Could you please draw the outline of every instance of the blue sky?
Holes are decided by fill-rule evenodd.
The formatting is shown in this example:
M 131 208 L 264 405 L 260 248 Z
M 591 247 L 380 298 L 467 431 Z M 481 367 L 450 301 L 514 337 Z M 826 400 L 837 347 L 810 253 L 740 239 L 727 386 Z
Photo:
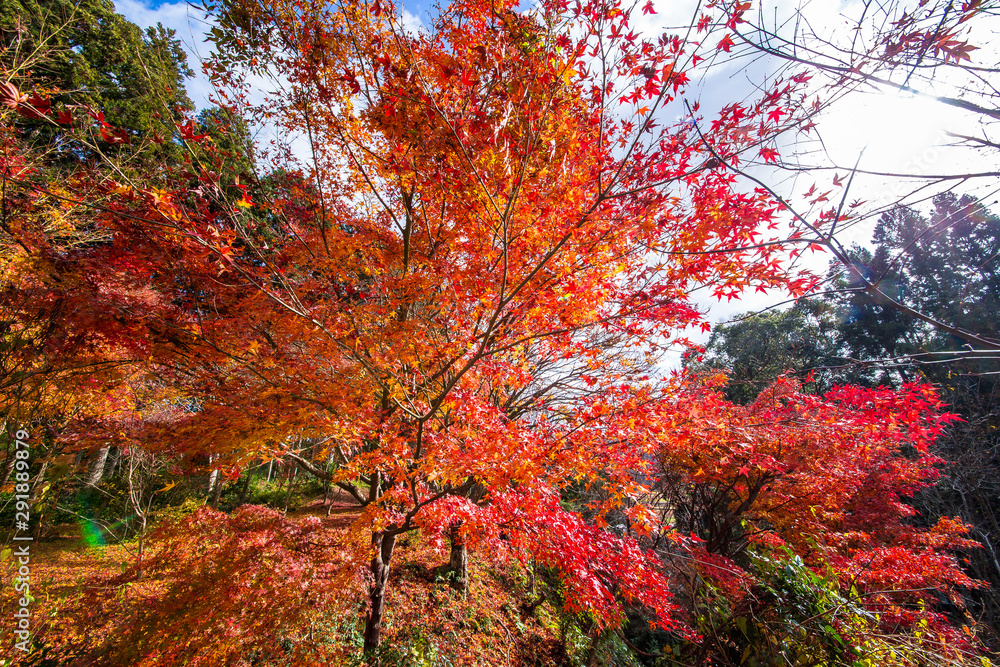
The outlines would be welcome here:
M 898 94 L 866 94 L 847 97 L 818 124 L 826 149 L 838 163 L 852 165 L 864 148 L 862 167 L 876 171 L 940 173 L 950 170 L 965 172 L 973 168 L 993 169 L 992 160 L 941 146 L 948 142 L 946 131 L 976 135 L 984 132 L 976 123 L 982 120 L 929 101 Z M 189 65 L 198 72 L 200 59 L 210 48 L 204 40 L 205 18 L 184 2 L 158 2 L 154 0 L 115 0 L 117 10 L 142 28 L 159 22 L 174 29 L 189 54 Z M 772 66 L 764 59 L 747 68 L 745 61 L 715 68 L 690 97 L 701 99 L 704 110 L 717 109 L 728 102 L 740 100 L 753 91 L 752 80 L 758 80 Z M 636 29 L 658 34 L 667 26 L 683 26 L 691 20 L 692 0 L 654 0 L 658 14 L 639 17 Z M 845 27 L 843 16 L 856 9 L 861 0 L 821 0 L 807 5 L 812 24 L 832 35 Z M 739 312 L 766 307 L 783 298 L 779 295 L 748 295 L 743 301 L 730 303 L 699 299 L 700 306 L 711 309 L 711 321 L 724 321 Z M 868 201 L 886 201 L 905 193 L 909 185 L 891 184 L 875 178 L 856 180 L 853 193 Z M 818 181 L 817 188 L 824 188 L 832 173 L 806 174 L 780 181 L 780 189 L 792 199 Z M 435 3 L 427 0 L 404 4 L 404 21 L 428 23 Z M 191 98 L 200 107 L 207 106 L 211 89 L 204 77 L 197 77 L 186 84 Z M 867 243 L 874 220 L 858 228 L 845 240 Z M 789 11 L 798 0 L 769 0 L 766 4 L 776 12 Z M 824 272 L 829 257 L 821 254 L 808 259 L 814 271 Z M 996 48 L 976 51 L 978 60 L 996 59 Z M 996 199 L 995 185 L 988 184 L 981 194 L 988 203 Z M 978 44 L 990 45 L 988 27 L 984 24 Z

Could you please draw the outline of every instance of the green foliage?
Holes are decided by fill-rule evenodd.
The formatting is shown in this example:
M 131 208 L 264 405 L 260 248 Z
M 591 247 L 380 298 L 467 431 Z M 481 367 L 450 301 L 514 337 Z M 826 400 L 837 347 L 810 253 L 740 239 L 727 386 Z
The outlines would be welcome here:
M 988 355 L 968 354 L 972 347 L 966 340 L 912 316 L 906 307 L 930 317 L 948 327 L 955 327 L 983 337 L 997 339 L 1000 332 L 995 315 L 1000 305 L 1000 220 L 971 197 L 945 193 L 935 197 L 929 213 L 899 206 L 883 214 L 873 234 L 874 251 L 856 246 L 850 251 L 851 265 L 831 265 L 831 279 L 838 290 L 824 298 L 838 314 L 836 347 L 844 356 L 860 362 L 849 380 L 894 384 L 921 376 L 949 385 L 955 375 L 995 370 L 995 360 Z M 862 290 L 862 278 L 876 284 L 895 304 Z
M 922 376 L 948 385 L 955 375 L 993 370 L 994 360 L 977 361 L 960 338 L 924 323 L 900 308 L 861 289 L 861 278 L 877 283 L 880 289 L 895 301 L 948 325 L 996 339 L 1000 331 L 994 314 L 1000 310 L 1000 220 L 973 199 L 948 193 L 936 196 L 929 214 L 901 206 L 884 213 L 873 234 L 874 251 L 858 246 L 851 249 L 851 266 L 832 265 L 830 272 L 833 291 L 811 301 L 800 301 L 791 309 L 749 315 L 735 323 L 718 327 L 711 336 L 703 362 L 688 365 L 695 370 L 722 368 L 730 372 L 729 399 L 746 404 L 776 377 L 790 371 L 804 378 L 811 371 L 815 382 L 812 389 L 820 393 L 832 384 L 893 385 Z
M 256 167 L 253 158 L 255 152 L 249 129 L 245 119 L 219 107 L 210 107 L 199 112 L 197 119 L 197 134 L 206 134 L 213 144 L 218 162 L 212 166 L 220 173 L 222 182 L 229 184 L 235 181 L 249 184 Z
M 806 389 L 821 392 L 830 387 L 822 369 L 832 361 L 837 323 L 830 307 L 826 304 L 803 301 L 790 309 L 749 315 L 734 323 L 720 326 L 713 331 L 702 362 L 687 364 L 693 370 L 725 369 L 732 375 L 725 391 L 727 399 L 740 404 L 749 403 L 778 377 L 792 373 L 805 380 L 811 376 L 814 381 L 803 383 Z
M 852 664 L 859 653 L 842 634 L 849 630 L 849 626 L 834 627 L 843 624 L 843 619 L 866 618 L 867 614 L 862 608 L 841 596 L 837 578 L 831 574 L 820 575 L 805 566 L 800 558 L 788 552 L 777 557 L 757 556 L 754 570 L 759 583 L 728 612 L 714 618 L 702 617 L 700 630 L 712 635 L 717 647 L 732 664 L 745 664 L 749 667 L 768 667 L 791 664 Z
M 48 521 L 50 525 L 67 524 L 77 524 L 92 540 L 100 543 L 113 542 L 130 538 L 141 530 L 141 523 L 129 501 L 129 482 L 124 474 L 107 475 L 97 487 L 70 485 L 62 487 L 52 515 Z M 152 494 L 153 508 L 168 507 L 169 499 L 157 498 L 155 490 L 167 483 L 167 475 L 161 474 L 147 479 L 136 479 L 132 483 L 144 485 L 146 494 Z
M 250 480 L 246 498 L 246 504 L 262 505 L 280 509 L 284 508 L 287 500 L 289 509 L 296 509 L 323 492 L 323 483 L 311 475 L 300 474 L 293 482 L 290 497 L 288 489 L 288 481 L 283 474 L 267 482 L 266 475 L 255 475 Z M 243 480 L 238 483 L 230 483 L 225 485 L 220 501 L 220 508 L 234 509 L 241 491 Z
M 898 207 L 884 214 L 876 227 L 873 239 L 874 254 L 858 253 L 856 264 L 844 272 L 843 279 L 847 288 L 856 287 L 856 271 L 873 280 L 881 280 L 880 284 L 891 297 L 945 324 L 994 338 L 1000 330 L 995 316 L 1000 305 L 1000 263 L 996 254 L 1000 247 L 1000 218 L 990 213 L 972 197 L 945 193 L 934 197 L 932 210 L 926 215 L 908 207 Z M 837 302 L 849 309 L 849 319 L 842 328 L 845 344 L 864 358 L 879 354 L 894 354 L 942 349 L 955 349 L 963 343 L 961 339 L 918 322 L 908 315 L 861 292 L 853 292 L 837 298 Z M 881 349 L 872 347 L 873 340 L 881 344 Z
M 924 620 L 912 633 L 886 630 L 880 618 L 866 609 L 855 590 L 846 590 L 835 574 L 808 567 L 788 549 L 775 552 L 759 552 L 752 555 L 750 573 L 753 583 L 738 599 L 710 579 L 703 579 L 697 594 L 696 618 L 698 637 L 672 637 L 665 633 L 658 633 L 663 652 L 656 656 L 647 652 L 641 663 L 655 667 L 677 667 L 710 664 L 722 667 L 785 667 L 789 665 L 836 667 L 914 667 L 921 665 L 979 665 L 979 657 L 965 654 L 942 640 Z M 638 632 L 647 647 L 656 642 Z
M 3 47 L 2 64 L 9 73 L 24 77 L 30 73 L 33 84 L 59 93 L 53 99 L 53 104 L 80 105 L 102 113 L 105 122 L 116 128 L 127 128 L 129 141 L 109 143 L 95 130 L 91 149 L 120 156 L 141 154 L 143 164 L 179 160 L 181 147 L 172 141 L 152 142 L 153 137 L 169 138 L 175 134 L 175 126 L 193 106 L 184 89 L 184 80 L 193 74 L 174 31 L 159 25 L 143 31 L 116 12 L 111 0 L 0 0 L 0 31 Z M 23 120 L 37 144 L 45 144 L 59 153 L 60 131 L 41 121 Z M 59 154 L 59 159 L 72 161 L 86 156 L 76 154 Z
M 192 495 L 185 498 L 180 504 L 165 506 L 157 511 L 155 517 L 157 522 L 178 522 L 188 517 L 201 509 L 204 505 L 204 499 Z
M 377 664 L 383 667 L 453 667 L 453 663 L 448 657 L 447 652 L 443 650 L 439 640 L 426 635 L 418 629 L 406 639 L 391 645 L 381 646 L 376 654 L 366 656 L 358 654 L 352 663 L 352 667 L 360 667 L 373 664 Z

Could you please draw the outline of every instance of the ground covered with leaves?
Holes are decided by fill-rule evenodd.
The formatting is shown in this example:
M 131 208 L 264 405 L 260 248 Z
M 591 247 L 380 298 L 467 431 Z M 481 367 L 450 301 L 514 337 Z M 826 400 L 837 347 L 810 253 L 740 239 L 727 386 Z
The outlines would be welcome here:
M 61 526 L 57 537 L 31 545 L 33 652 L 26 657 L 14 652 L 12 637 L 4 637 L 0 660 L 27 665 L 95 664 L 299 665 L 318 664 L 365 664 L 360 657 L 364 617 L 360 614 L 363 580 L 339 577 L 333 572 L 345 552 L 338 546 L 353 538 L 348 527 L 357 517 L 353 511 L 335 506 L 329 517 L 318 502 L 286 517 L 271 509 L 246 506 L 220 522 L 218 514 L 205 508 L 175 523 L 164 522 L 154 533 L 153 544 L 139 563 L 135 544 L 93 545 L 76 525 Z M 503 568 L 473 558 L 470 564 L 472 575 L 467 595 L 455 590 L 444 571 L 448 547 L 414 536 L 401 542 L 399 566 L 392 573 L 382 664 L 409 665 L 499 665 L 512 666 L 571 664 L 558 612 L 543 604 L 531 610 L 532 592 L 527 570 L 516 566 Z M 0 602 L 6 610 L 16 606 L 15 561 L 8 556 L 3 560 Z M 203 528 L 200 539 L 182 544 L 174 530 L 183 525 L 185 530 Z

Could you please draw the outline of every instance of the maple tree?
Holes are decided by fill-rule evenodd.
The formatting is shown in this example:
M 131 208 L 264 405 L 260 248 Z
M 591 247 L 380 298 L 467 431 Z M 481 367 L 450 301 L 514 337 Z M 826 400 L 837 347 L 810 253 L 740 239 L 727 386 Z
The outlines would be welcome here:
M 948 461 L 937 484 L 917 492 L 911 504 L 924 517 L 916 520 L 922 525 L 938 514 L 959 515 L 972 526 L 970 535 L 984 547 L 970 552 L 962 562 L 965 573 L 991 584 L 968 591 L 964 599 L 981 626 L 996 634 L 995 559 L 996 541 L 991 500 L 995 495 L 992 452 L 995 448 L 994 354 L 957 347 L 955 338 L 906 315 L 860 288 L 856 272 L 879 282 L 910 307 L 934 315 L 938 320 L 996 337 L 989 313 L 993 311 L 995 270 L 992 260 L 996 243 L 997 219 L 972 198 L 944 194 L 935 197 L 929 213 L 903 206 L 887 212 L 876 227 L 871 250 L 854 247 L 850 253 L 853 270 L 831 262 L 832 286 L 839 288 L 783 313 L 749 317 L 737 324 L 716 328 L 706 354 L 706 365 L 730 369 L 732 381 L 726 393 L 743 401 L 752 400 L 763 385 L 789 370 L 827 387 L 834 383 L 899 386 L 916 378 L 935 383 L 951 410 L 961 416 L 937 441 L 936 452 Z M 774 323 L 783 327 L 784 335 L 775 336 Z M 806 312 L 818 315 L 812 321 L 804 317 Z
M 65 482 L 66 452 L 77 451 L 77 462 L 88 449 L 98 448 L 99 474 L 108 455 L 107 436 L 133 420 L 132 408 L 149 397 L 143 375 L 135 363 L 135 351 L 110 327 L 101 325 L 107 314 L 98 308 L 83 308 L 80 320 L 72 321 L 80 306 L 100 292 L 99 282 L 67 269 L 60 256 L 108 244 L 110 237 L 83 207 L 72 205 L 87 163 L 99 170 L 148 174 L 157 170 L 160 163 L 180 158 L 176 145 L 153 141 L 192 107 L 182 81 L 191 74 L 174 33 L 160 27 L 143 32 L 115 12 L 110 2 L 5 2 L 0 10 L 3 134 L 3 204 L 0 239 L 5 336 L 0 374 L 0 410 L 7 426 L 30 423 L 36 438 L 34 489 L 45 488 L 41 481 Z M 13 464 L 11 448 L 6 463 Z
M 457 2 L 443 8 L 427 33 L 403 29 L 392 5 L 379 3 L 229 2 L 212 7 L 217 55 L 210 66 L 229 114 L 307 138 L 306 158 L 279 144 L 263 153 L 274 169 L 265 176 L 242 174 L 241 135 L 228 142 L 212 136 L 207 120 L 178 119 L 172 140 L 185 157 L 150 174 L 126 175 L 113 164 L 83 165 L 66 180 L 22 160 L 31 151 L 15 125 L 21 117 L 58 125 L 65 106 L 6 83 L 3 141 L 6 225 L 2 258 L 38 303 L 64 304 L 40 338 L 45 358 L 94 360 L 123 370 L 107 382 L 123 405 L 100 414 L 134 446 L 234 473 L 257 456 L 286 457 L 319 472 L 300 444 L 336 466 L 326 477 L 362 508 L 350 531 L 339 575 L 365 574 L 365 654 L 379 651 L 389 576 L 400 537 L 415 530 L 502 558 L 534 562 L 557 571 L 566 609 L 589 617 L 596 633 L 621 625 L 623 602 L 651 607 L 660 626 L 684 634 L 662 559 L 648 548 L 653 533 L 671 534 L 641 502 L 652 463 L 678 441 L 668 417 L 681 409 L 676 387 L 650 378 L 657 351 L 701 318 L 688 296 L 697 285 L 710 284 L 718 297 L 736 298 L 748 286 L 805 292 L 815 279 L 786 269 L 778 223 L 782 204 L 762 188 L 745 190 L 723 165 L 768 150 L 776 134 L 800 122 L 800 77 L 780 83 L 752 104 L 727 106 L 706 135 L 694 122 L 664 123 L 663 108 L 679 99 L 702 46 L 676 35 L 650 40 L 629 27 L 639 7 L 551 2 L 519 14 L 514 3 Z M 210 580 L 242 585 L 248 576 L 225 565 L 225 552 L 250 560 L 257 543 L 296 576 L 313 565 L 299 557 L 309 526 L 294 528 L 254 509 L 226 517 L 207 512 L 168 533 L 142 572 L 173 564 Z M 927 459 L 906 466 L 887 444 L 905 437 L 922 453 L 936 430 L 933 399 L 917 391 L 837 398 L 844 406 L 807 405 L 833 425 L 794 424 L 794 437 L 809 445 L 830 434 L 872 452 L 870 461 L 900 466 L 886 486 L 924 483 Z M 959 524 L 942 524 L 939 541 L 903 525 L 904 505 L 889 502 L 878 518 L 896 520 L 858 549 L 865 554 L 890 544 L 896 557 L 922 555 L 920 575 L 943 590 L 965 583 L 942 551 L 962 545 Z M 75 115 L 66 140 L 112 142 L 123 133 L 97 108 Z M 208 563 L 178 552 L 186 534 L 227 543 Z M 126 649 L 127 659 L 173 659 L 172 649 L 153 639 Z M 727 409 L 706 393 L 694 428 L 715 429 L 710 417 Z M 191 588 L 179 584 L 170 622 L 185 623 Z M 853 554 L 831 551 L 822 557 L 851 574 Z M 261 616 L 233 633 L 259 651 L 270 647 L 250 641 Z M 270 81 L 277 88 L 255 103 L 248 82 Z M 777 430 L 788 416 L 783 405 L 763 412 Z M 578 504 L 561 502 L 582 487 L 602 490 Z M 845 504 L 863 471 L 845 470 Z M 608 523 L 621 512 L 631 529 L 617 535 Z M 24 303 L 11 316 L 20 323 L 38 319 Z M 292 625 L 306 612 L 292 604 L 280 617 Z M 845 522 L 845 507 L 830 507 L 825 522 Z M 841 464 L 831 443 L 817 462 Z M 135 616 L 138 628 L 156 624 L 146 609 Z M 92 243 L 68 243 L 76 234 L 93 234 Z M 64 227 L 46 225 L 56 211 Z M 814 486 L 830 481 L 817 469 Z
M 796 624 L 821 619 L 808 640 L 785 643 L 770 660 L 758 654 L 759 664 L 778 664 L 832 652 L 838 660 L 877 659 L 877 664 L 897 664 L 884 646 L 866 644 L 862 639 L 916 630 L 920 645 L 937 653 L 967 648 L 965 641 L 933 607 L 939 594 L 958 601 L 961 590 L 979 585 L 959 569 L 954 552 L 980 546 L 965 536 L 969 528 L 956 518 L 942 517 L 930 525 L 914 524 L 915 510 L 906 502 L 938 479 L 940 460 L 927 449 L 955 416 L 941 412 L 942 405 L 930 387 L 910 385 L 900 391 L 839 386 L 820 396 L 801 393 L 796 380 L 778 379 L 748 405 L 735 405 L 723 399 L 718 377 L 691 384 L 676 394 L 676 401 L 655 407 L 647 420 L 663 433 L 658 490 L 663 514 L 671 517 L 678 532 L 694 539 L 684 547 L 695 568 L 681 560 L 677 565 L 702 606 L 722 605 L 727 612 L 700 623 L 710 640 L 691 648 L 701 662 L 717 651 L 722 664 L 739 664 L 742 650 L 770 652 L 765 637 L 773 633 L 795 635 L 794 625 L 776 632 L 774 614 L 797 613 L 787 607 L 770 607 L 782 587 L 806 587 L 784 594 L 820 597 Z M 757 647 L 746 626 L 760 622 Z M 741 626 L 734 638 L 724 639 L 727 624 Z M 867 614 L 878 622 L 852 626 Z M 839 637 L 828 645 L 823 638 L 826 631 Z
M 251 8 L 233 3 L 222 6 L 218 43 L 225 51 L 215 75 L 226 84 L 244 80 L 241 68 L 291 83 L 260 107 L 272 121 L 310 135 L 312 160 L 307 172 L 321 199 L 298 235 L 312 234 L 313 243 L 284 247 L 287 265 L 310 265 L 312 275 L 271 273 L 280 283 L 266 295 L 293 317 L 320 330 L 314 355 L 343 359 L 342 367 L 309 397 L 328 411 L 323 435 L 332 439 L 341 466 L 333 480 L 371 510 L 373 587 L 366 650 L 377 646 L 384 588 L 396 538 L 434 515 L 430 505 L 482 485 L 493 511 L 512 485 L 528 508 L 574 478 L 621 476 L 645 455 L 641 447 L 602 458 L 600 440 L 579 441 L 558 461 L 558 441 L 581 431 L 575 422 L 590 419 L 591 405 L 571 406 L 556 419 L 540 415 L 532 423 L 508 421 L 483 392 L 506 386 L 513 392 L 536 380 L 524 358 L 604 361 L 588 330 L 628 333 L 633 347 L 697 318 L 684 293 L 695 281 L 712 282 L 720 293 L 736 294 L 745 284 L 785 282 L 772 246 L 723 254 L 686 254 L 750 243 L 776 211 L 770 197 L 734 191 L 729 175 L 705 167 L 709 158 L 689 128 L 659 127 L 648 111 L 672 98 L 684 83 L 682 42 L 676 39 L 657 44 L 626 37 L 627 13 L 619 9 L 544 7 L 538 20 L 498 7 L 459 2 L 445 9 L 429 35 L 406 35 L 393 14 L 360 5 Z M 607 36 L 614 52 L 591 66 L 584 55 Z M 604 76 L 630 82 L 621 92 L 593 85 L 600 67 Z M 647 255 L 667 245 L 677 253 L 674 260 L 650 265 Z M 683 186 L 693 204 L 686 212 L 671 189 Z M 226 49 L 237 37 L 253 36 L 245 50 Z M 342 284 L 346 299 L 330 300 L 330 286 Z M 566 544 L 559 558 L 571 560 L 578 545 Z M 584 37 L 572 37 L 571 28 L 582 28 Z
M 940 570 L 939 550 L 975 544 L 958 538 L 966 529 L 946 517 L 927 532 L 905 521 L 915 512 L 902 501 L 937 479 L 936 459 L 927 449 L 954 415 L 938 412 L 942 406 L 930 386 L 906 386 L 902 391 L 837 388 L 820 397 L 800 393 L 794 380 L 779 380 L 746 406 L 735 406 L 722 400 L 712 389 L 697 391 L 671 407 L 670 441 L 664 448 L 662 465 L 666 472 L 685 471 L 688 480 L 670 486 L 669 492 L 695 487 L 695 494 L 675 498 L 672 503 L 680 526 L 698 535 L 706 552 L 732 559 L 756 540 L 791 544 L 807 558 L 814 554 L 861 587 L 894 579 L 882 569 L 899 567 L 891 560 L 894 546 L 927 547 L 926 553 L 906 552 L 914 577 L 943 577 L 952 583 L 971 583 L 953 566 Z M 915 585 L 907 593 L 919 594 L 927 588 Z
M 850 229 L 890 213 L 896 208 L 918 206 L 960 185 L 987 205 L 997 173 L 988 162 L 998 144 L 991 137 L 998 117 L 996 69 L 981 37 L 993 29 L 996 13 L 992 4 L 974 0 L 968 2 L 862 3 L 836 15 L 838 30 L 803 7 L 769 16 L 747 3 L 736 0 L 714 3 L 718 15 L 728 17 L 733 46 L 741 58 L 768 57 L 774 65 L 765 78 L 791 76 L 805 67 L 812 79 L 809 92 L 814 95 L 811 113 L 796 127 L 799 131 L 782 154 L 760 154 L 753 163 L 727 165 L 774 193 L 782 175 L 803 175 L 803 189 L 783 190 L 781 196 L 788 209 L 806 228 L 816 250 L 824 250 L 843 266 L 851 266 Z M 823 119 L 843 109 L 851 113 L 851 103 L 882 99 L 930 103 L 921 111 L 900 105 L 898 113 L 915 116 L 914 130 L 937 131 L 939 138 L 899 166 L 885 166 L 888 155 L 865 155 L 864 148 L 847 162 L 842 154 L 835 159 L 823 144 L 833 139 L 824 132 Z M 877 275 L 853 277 L 854 289 L 896 311 L 902 320 L 915 319 L 984 353 L 1000 350 L 1000 342 L 989 329 L 970 330 L 924 305 L 905 301 Z M 818 295 L 837 286 L 821 283 Z M 869 120 L 864 113 L 854 110 L 862 124 Z M 771 173 L 760 179 L 760 167 L 768 167 Z M 946 121 L 934 116 L 947 111 Z

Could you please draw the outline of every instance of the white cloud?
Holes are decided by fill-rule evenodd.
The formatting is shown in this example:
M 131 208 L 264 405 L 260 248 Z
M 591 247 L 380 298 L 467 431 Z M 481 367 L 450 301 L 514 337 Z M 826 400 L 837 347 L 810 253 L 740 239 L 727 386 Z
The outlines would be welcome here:
M 406 32 L 417 34 L 427 31 L 422 21 L 419 16 L 410 12 L 404 7 L 402 10 L 402 26 Z

